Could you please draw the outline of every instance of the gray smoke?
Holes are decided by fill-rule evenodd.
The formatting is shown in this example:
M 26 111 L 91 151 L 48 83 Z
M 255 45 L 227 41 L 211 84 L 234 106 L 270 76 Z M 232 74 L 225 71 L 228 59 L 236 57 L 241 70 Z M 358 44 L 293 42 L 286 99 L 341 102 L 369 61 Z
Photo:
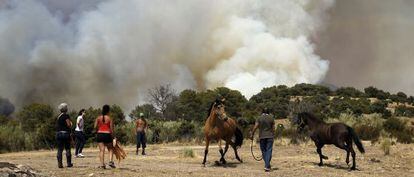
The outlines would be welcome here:
M 14 112 L 15 108 L 15 107 L 9 100 L 4 98 L 0 98 L 0 115 L 5 116 L 6 116 L 6 117 L 10 115 Z
M 0 90 L 0 94 L 9 98 L 18 105 L 34 102 L 60 103 L 64 101 L 76 107 L 101 105 L 105 103 L 118 104 L 128 109 L 145 100 L 147 90 L 161 84 L 171 83 L 173 88 L 178 91 L 188 88 L 203 89 L 224 86 L 239 90 L 248 97 L 258 92 L 264 87 L 279 84 L 291 85 L 302 82 L 317 83 L 323 80 L 328 69 L 328 62 L 314 53 L 314 45 L 310 40 L 323 26 L 323 22 L 326 18 L 325 13 L 334 4 L 334 0 L 267 0 L 261 1 L 251 0 L 241 1 L 237 0 L 221 1 L 195 0 L 113 0 L 109 1 L 88 0 L 61 1 L 45 0 L 0 0 Z
M 330 11 L 326 29 L 318 34 L 318 38 L 315 40 L 317 44 L 317 53 L 330 60 L 330 68 L 325 81 L 340 86 L 355 86 L 361 89 L 371 85 L 395 93 L 399 91 L 403 91 L 414 96 L 414 80 L 409 78 L 414 74 L 414 47 L 414 1 L 408 0 L 347 0 L 345 1 L 338 1 Z

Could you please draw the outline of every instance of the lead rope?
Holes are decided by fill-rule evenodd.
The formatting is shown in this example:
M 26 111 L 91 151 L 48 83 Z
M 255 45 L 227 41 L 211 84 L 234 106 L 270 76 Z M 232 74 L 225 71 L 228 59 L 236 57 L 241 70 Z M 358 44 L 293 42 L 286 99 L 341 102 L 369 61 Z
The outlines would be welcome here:
M 253 152 L 254 137 L 254 135 L 253 133 L 251 140 L 250 148 L 252 157 L 257 161 L 261 161 L 263 159 L 262 156 L 258 157 L 255 156 Z

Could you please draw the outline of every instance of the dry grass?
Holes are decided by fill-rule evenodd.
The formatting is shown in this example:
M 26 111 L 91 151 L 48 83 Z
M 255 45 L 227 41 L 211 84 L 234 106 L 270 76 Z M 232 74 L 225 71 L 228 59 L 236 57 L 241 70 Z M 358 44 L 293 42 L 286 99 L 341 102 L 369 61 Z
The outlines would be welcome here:
M 194 145 L 189 145 L 185 146 L 164 144 L 158 145 L 150 145 L 147 149 L 148 156 L 134 155 L 135 148 L 131 146 L 126 148 L 128 157 L 119 164 L 117 169 L 112 169 L 102 170 L 97 168 L 99 164 L 97 156 L 98 152 L 97 148 L 85 149 L 84 153 L 87 157 L 82 159 L 74 158 L 75 167 L 70 169 L 58 169 L 56 163 L 56 151 L 41 151 L 0 154 L 0 161 L 5 161 L 13 163 L 29 165 L 47 175 L 63 177 L 84 176 L 160 176 L 259 176 L 267 175 L 274 176 L 379 176 L 409 176 L 414 173 L 414 144 L 409 145 L 405 144 L 397 144 L 392 146 L 392 152 L 389 156 L 384 156 L 380 144 L 368 145 L 370 142 L 364 142 L 366 150 L 366 154 L 357 153 L 357 167 L 359 170 L 350 172 L 345 162 L 345 152 L 333 146 L 325 146 L 323 149 L 323 154 L 329 156 L 329 160 L 325 161 L 326 166 L 318 167 L 317 164 L 319 159 L 313 144 L 308 142 L 297 145 L 289 144 L 287 139 L 280 139 L 275 141 L 273 154 L 272 165 L 278 169 L 268 174 L 263 172 L 263 162 L 256 162 L 251 158 L 249 142 L 245 142 L 243 146 L 239 151 L 244 163 L 239 163 L 235 160 L 233 150 L 230 148 L 226 158 L 228 165 L 224 166 L 217 166 L 214 162 L 220 158 L 217 145 L 211 145 L 208 158 L 208 163 L 206 167 L 202 167 L 201 163 L 204 152 L 204 146 Z M 188 151 L 185 149 L 190 149 L 195 156 L 192 158 L 182 158 L 182 153 Z M 256 144 L 255 149 L 255 153 L 261 152 Z

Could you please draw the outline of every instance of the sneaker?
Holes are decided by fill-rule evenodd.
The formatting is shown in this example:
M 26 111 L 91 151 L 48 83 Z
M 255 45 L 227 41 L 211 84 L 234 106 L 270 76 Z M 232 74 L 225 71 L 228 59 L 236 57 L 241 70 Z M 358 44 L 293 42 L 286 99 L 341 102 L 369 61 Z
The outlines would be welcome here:
M 266 172 L 270 172 L 271 169 L 269 168 L 264 168 L 265 173 Z
M 77 155 L 77 157 L 82 158 L 86 157 L 84 155 L 80 153 L 80 154 Z
M 110 161 L 108 165 L 109 166 L 112 168 L 116 168 L 116 167 L 113 161 Z
M 73 167 L 73 164 L 68 164 L 67 167 L 69 168 Z

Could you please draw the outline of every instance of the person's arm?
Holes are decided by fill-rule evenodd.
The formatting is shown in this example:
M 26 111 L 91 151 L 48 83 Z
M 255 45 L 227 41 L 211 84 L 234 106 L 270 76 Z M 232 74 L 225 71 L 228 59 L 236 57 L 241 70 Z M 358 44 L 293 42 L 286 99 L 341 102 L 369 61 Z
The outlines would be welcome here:
M 252 139 L 254 134 L 257 129 L 258 129 L 259 125 L 259 124 L 257 120 L 251 132 L 250 133 L 250 138 Z
M 76 123 L 77 127 L 81 128 L 80 127 L 80 125 L 81 117 L 78 117 Z
M 72 122 L 70 120 L 69 116 L 68 116 L 65 121 L 66 121 L 66 124 L 68 128 L 71 128 L 72 126 Z

